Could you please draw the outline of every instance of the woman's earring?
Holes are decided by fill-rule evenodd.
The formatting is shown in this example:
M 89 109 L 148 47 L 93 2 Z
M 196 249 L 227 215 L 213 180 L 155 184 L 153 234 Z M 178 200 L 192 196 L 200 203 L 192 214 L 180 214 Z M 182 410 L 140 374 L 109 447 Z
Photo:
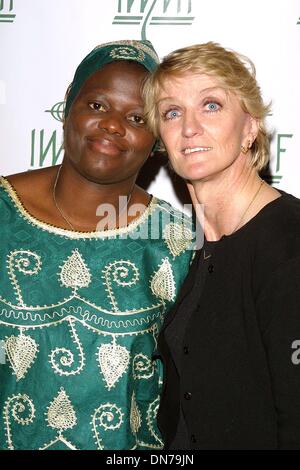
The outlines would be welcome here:
M 248 141 L 247 146 L 245 146 L 241 145 L 241 150 L 243 154 L 247 154 L 248 151 L 251 147 L 252 146 L 251 141 Z

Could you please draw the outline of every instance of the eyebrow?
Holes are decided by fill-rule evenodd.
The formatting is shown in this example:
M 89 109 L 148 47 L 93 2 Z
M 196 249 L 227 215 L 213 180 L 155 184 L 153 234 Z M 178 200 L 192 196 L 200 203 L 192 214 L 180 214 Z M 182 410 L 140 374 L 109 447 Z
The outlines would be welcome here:
M 106 99 L 108 103 L 110 100 L 109 94 L 105 91 L 105 89 L 97 87 L 92 90 L 85 92 L 84 95 L 80 95 L 84 97 L 84 99 L 91 99 L 95 97 L 95 94 L 97 99 L 98 97 Z M 144 103 L 142 97 L 140 97 L 140 100 L 133 103 L 131 106 L 143 111 L 144 107 Z M 119 94 L 123 96 L 123 92 Z M 126 97 L 123 98 L 126 100 Z
M 226 93 L 225 89 L 219 86 L 215 86 L 213 87 L 208 87 L 200 91 L 199 94 L 200 95 L 217 90 L 221 90 L 225 92 Z M 168 96 L 163 98 L 162 98 L 157 101 L 156 103 L 157 105 L 164 101 L 177 99 L 179 97 Z

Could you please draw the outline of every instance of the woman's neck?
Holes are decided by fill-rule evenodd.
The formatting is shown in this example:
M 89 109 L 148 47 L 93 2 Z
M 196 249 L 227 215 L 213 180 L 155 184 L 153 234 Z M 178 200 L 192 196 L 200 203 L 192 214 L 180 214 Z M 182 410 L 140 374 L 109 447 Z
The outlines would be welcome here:
M 206 239 L 210 241 L 217 241 L 224 235 L 229 235 L 233 233 L 244 225 L 250 220 L 270 201 L 281 196 L 278 192 L 264 183 L 252 167 L 247 170 L 235 175 L 230 178 L 225 178 L 213 179 L 205 181 L 198 181 L 188 184 L 189 191 L 199 219 L 201 221 Z
M 70 163 L 65 161 L 59 169 L 59 167 L 52 184 L 53 202 L 55 207 L 65 221 L 76 230 L 97 229 L 104 229 L 104 224 L 101 228 L 101 220 L 110 220 L 111 228 L 117 228 L 112 225 L 119 226 L 119 213 L 127 213 L 127 204 L 134 202 L 140 202 L 139 190 L 135 185 L 135 177 L 123 181 L 116 184 L 100 184 L 90 181 L 81 175 L 74 169 Z M 107 212 L 112 209 L 112 216 Z

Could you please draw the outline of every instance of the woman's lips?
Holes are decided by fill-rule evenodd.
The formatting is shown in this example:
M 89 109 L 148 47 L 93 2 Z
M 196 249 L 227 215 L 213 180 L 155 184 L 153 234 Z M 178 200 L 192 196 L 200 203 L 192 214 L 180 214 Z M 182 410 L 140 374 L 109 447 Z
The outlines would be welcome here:
M 119 155 L 120 153 L 124 151 L 124 150 L 119 147 L 118 145 L 111 141 L 107 139 L 99 138 L 89 138 L 87 139 L 89 147 L 95 152 L 108 155 L 113 156 Z
M 213 149 L 211 148 L 213 147 L 196 146 L 194 147 L 190 147 L 184 148 L 182 152 L 185 156 L 190 155 L 202 153 L 207 152 Z

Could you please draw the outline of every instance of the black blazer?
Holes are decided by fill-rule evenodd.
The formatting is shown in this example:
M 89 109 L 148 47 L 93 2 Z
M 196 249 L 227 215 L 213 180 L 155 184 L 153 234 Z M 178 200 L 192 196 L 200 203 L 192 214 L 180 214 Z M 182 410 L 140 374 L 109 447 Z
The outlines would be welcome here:
M 194 303 L 191 292 L 197 270 L 203 261 L 200 251 L 195 257 L 189 274 L 184 283 L 176 304 L 167 316 L 158 340 L 158 349 L 164 365 L 164 383 L 158 417 L 158 423 L 167 449 L 171 446 L 176 432 L 181 404 L 192 449 L 300 449 L 300 345 L 298 359 L 296 346 L 300 340 L 300 201 L 282 192 L 282 197 L 267 205 L 262 211 L 240 230 L 218 242 L 209 264 L 203 291 L 198 300 L 199 304 L 186 326 L 184 322 L 185 312 L 181 310 L 187 297 Z M 185 331 L 180 363 L 176 365 L 170 351 L 170 337 L 166 340 L 165 332 L 178 315 Z M 183 353 L 184 346 L 188 354 Z

